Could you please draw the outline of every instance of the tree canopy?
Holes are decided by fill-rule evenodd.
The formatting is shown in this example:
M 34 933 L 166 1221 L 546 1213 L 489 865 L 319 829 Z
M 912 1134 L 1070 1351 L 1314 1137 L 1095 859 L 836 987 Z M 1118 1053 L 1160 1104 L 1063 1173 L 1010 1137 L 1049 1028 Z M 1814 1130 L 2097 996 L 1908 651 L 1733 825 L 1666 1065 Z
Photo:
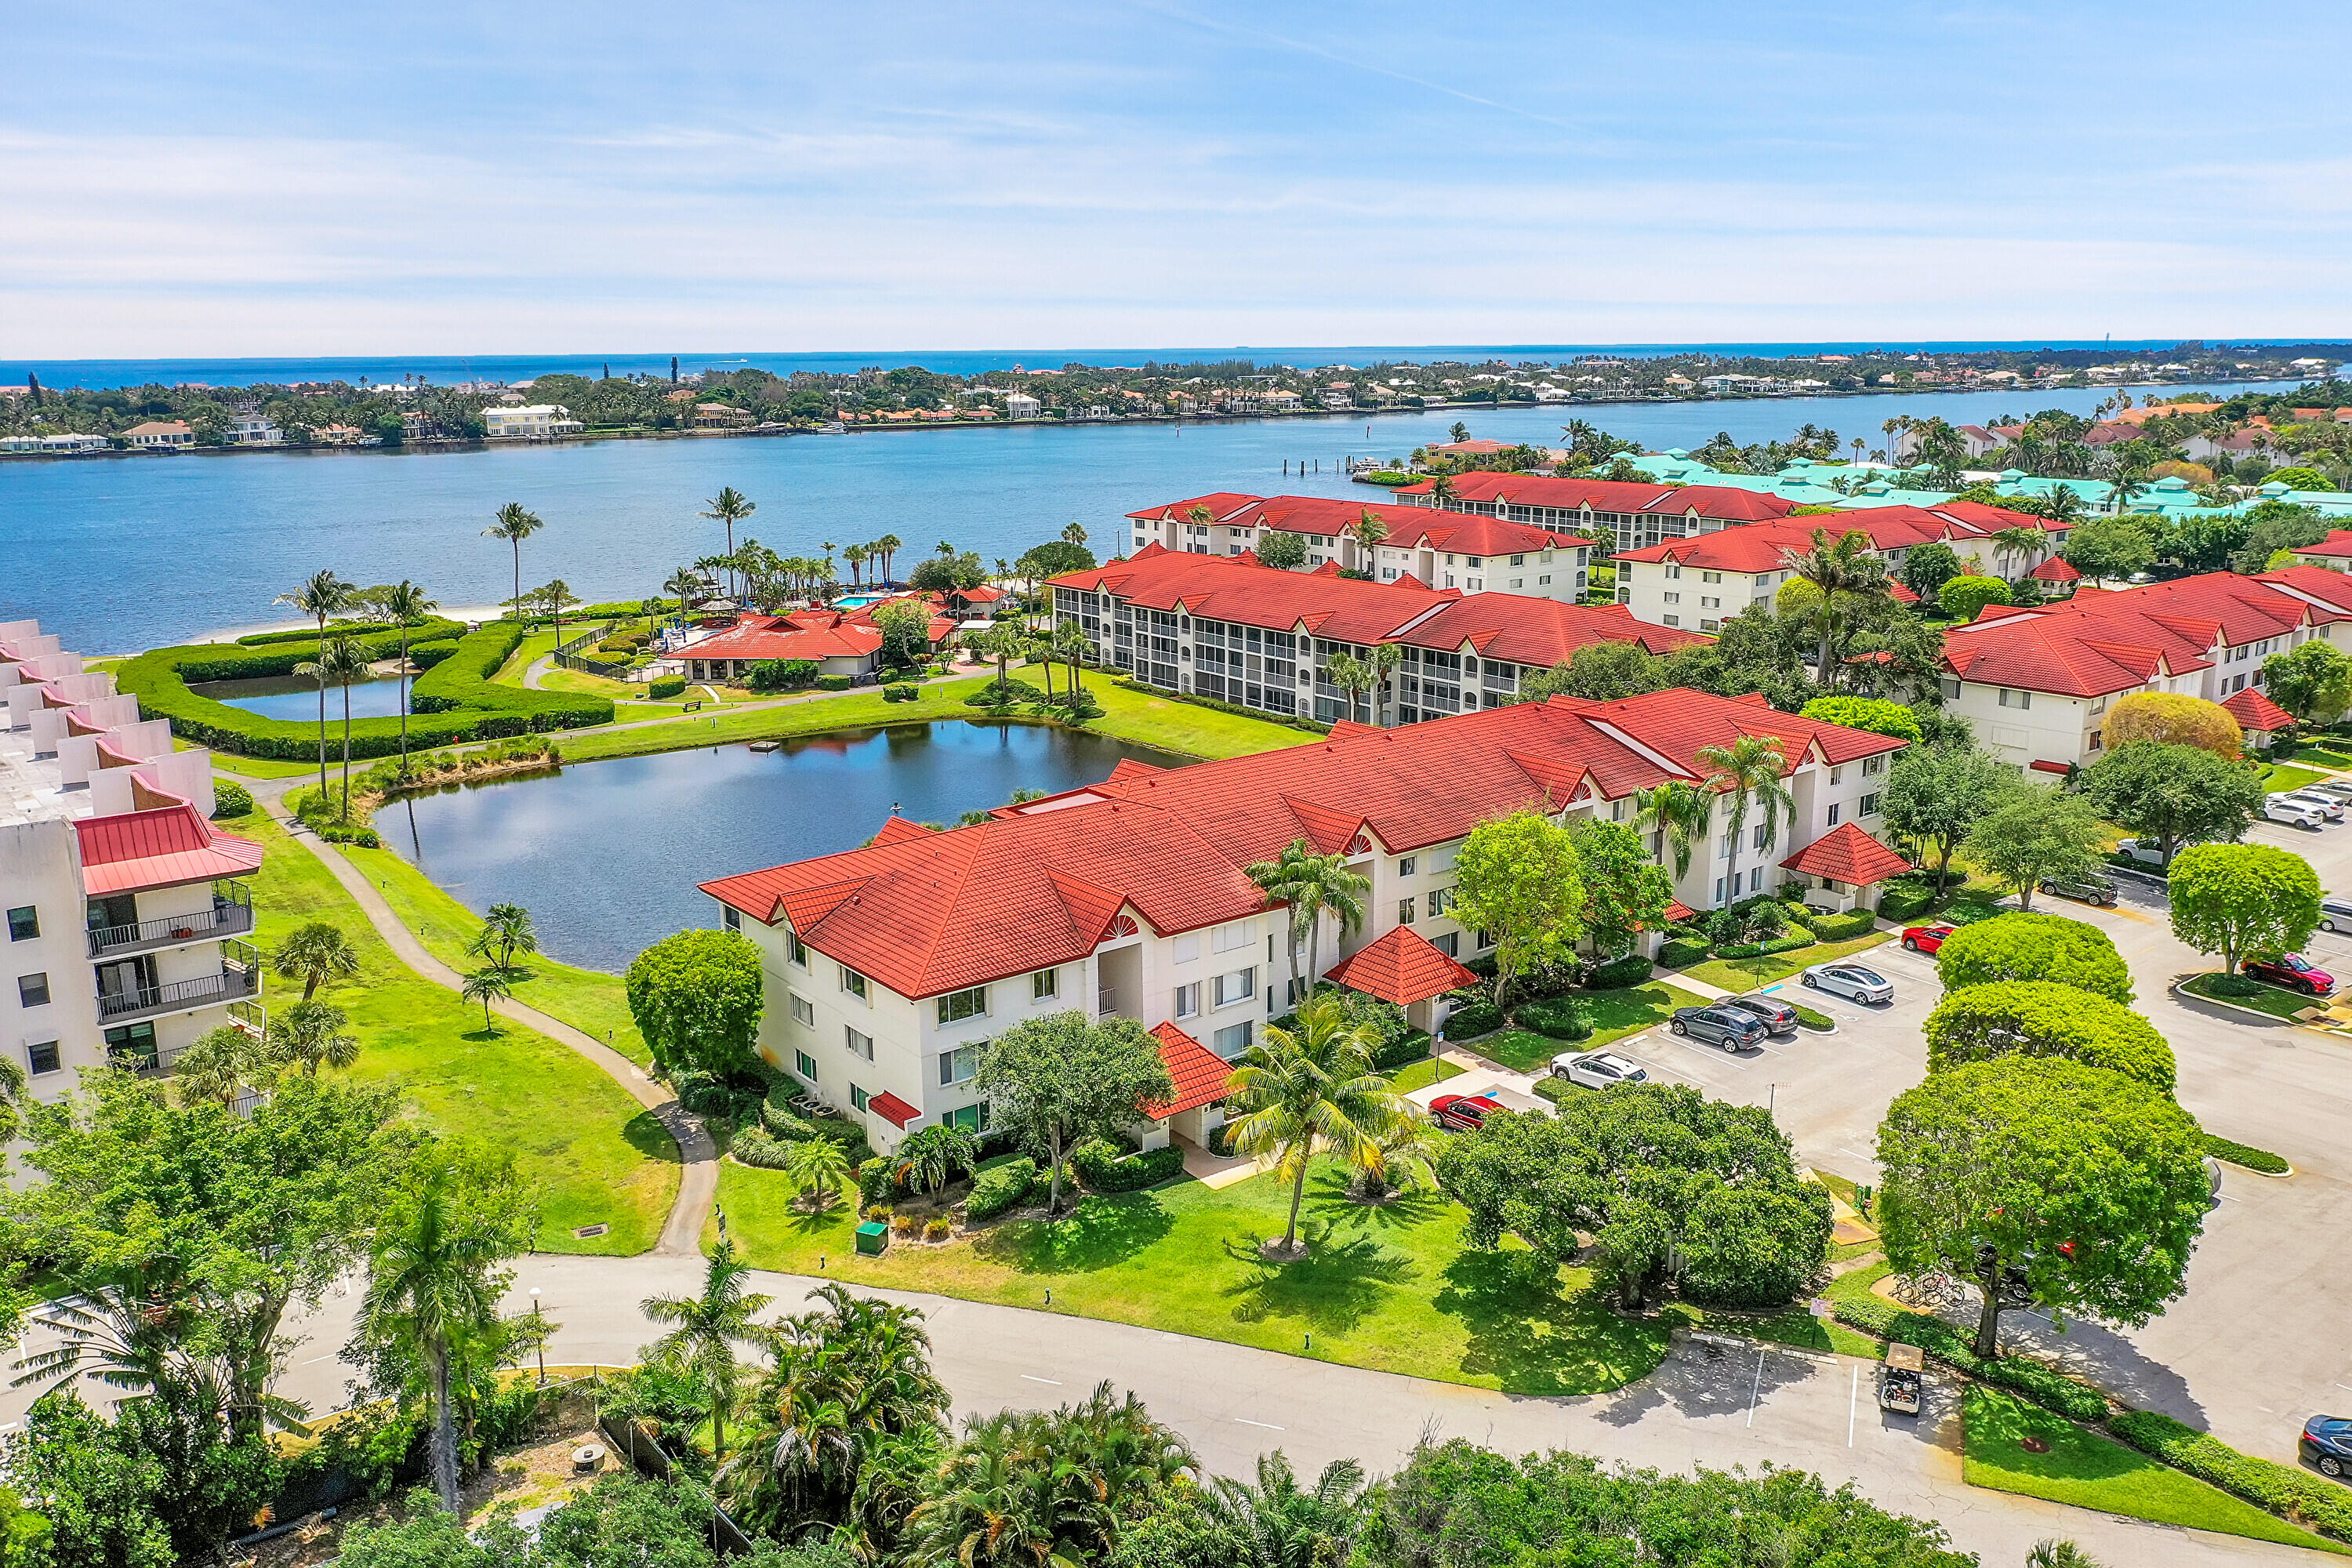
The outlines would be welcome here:
M 1815 697 L 1800 710 L 1802 717 L 1919 743 L 1924 736 L 1917 714 L 1906 705 L 1886 700 L 1848 696 Z
M 625 973 L 625 989 L 632 1015 L 661 1069 L 671 1074 L 690 1068 L 721 1076 L 750 1074 L 758 1066 L 756 1041 L 762 1012 L 762 973 L 758 946 L 737 931 L 698 929 L 675 933 L 641 951 Z
M 2141 741 L 2196 746 L 2233 760 L 2241 753 L 2242 735 L 2237 721 L 2217 703 L 2183 693 L 2148 690 L 2120 698 L 2110 709 L 2102 725 L 2103 747 L 2110 752 Z
M 2011 605 L 2014 596 L 2008 584 L 2000 578 L 1976 575 L 1960 575 L 1946 581 L 1938 591 L 1938 605 L 1948 615 L 1957 621 L 1972 621 L 1986 605 Z
M 1533 966 L 1565 963 L 1582 934 L 1586 897 L 1578 853 L 1568 830 L 1538 811 L 1523 810 L 1475 826 L 1456 855 L 1456 880 L 1449 912 L 1465 927 L 1487 933 L 1496 943 L 1496 998 L 1498 1006 L 1512 977 Z
M 2264 792 L 2258 769 L 2200 746 L 2154 741 L 2134 741 L 2103 753 L 2084 773 L 2083 787 L 2093 807 L 2144 837 L 2158 841 L 2168 862 L 2183 842 L 2238 839 L 2262 806 Z
M 1937 956 L 1939 977 L 1948 993 L 1999 982 L 2047 981 L 2085 991 L 2127 1006 L 2135 997 L 2129 971 L 2111 939 L 2095 925 L 2053 914 L 2013 912 L 1961 926 L 1943 942 Z
M 2168 1094 L 2173 1091 L 2178 1066 L 2170 1046 L 2147 1020 L 2118 1003 L 2064 984 L 2044 981 L 2018 981 L 1970 985 L 1948 993 L 1923 1025 L 1931 1074 L 1967 1063 L 2010 1056 L 2065 1058 L 2118 1072 Z
M 1978 824 L 2018 787 L 2014 774 L 1996 758 L 1968 744 L 1929 744 L 1908 747 L 1894 758 L 1880 809 L 1894 834 L 1916 842 L 1925 857 L 1934 855 L 1938 891 L 1944 886 L 1952 855 Z
M 2309 863 L 2287 850 L 2260 844 L 2192 845 L 2172 860 L 2168 886 L 2174 935 L 2202 952 L 2221 954 L 2229 974 L 2248 953 L 2283 952 L 2300 946 L 2319 924 L 2321 885 Z
M 1906 552 L 1900 576 L 1905 585 L 1926 600 L 1936 601 L 1945 583 L 1962 574 L 1961 564 L 1956 552 L 1944 542 L 1932 540 L 1911 547 Z
M 2089 579 L 2112 581 L 2126 579 L 2147 569 L 2157 559 L 2157 537 L 2146 521 L 2128 516 L 2092 517 L 2075 524 L 2057 553 Z
M 1673 900 L 1673 883 L 1665 869 L 1651 858 L 1640 834 L 1622 824 L 1579 819 L 1567 825 L 1570 844 L 1577 855 L 1579 874 L 1586 897 L 1582 918 L 1585 933 L 1598 953 L 1612 959 L 1630 952 L 1643 931 L 1664 928 L 1666 910 Z
M 1137 1022 L 1120 1017 L 1090 1022 L 1082 1011 L 1068 1009 L 1022 1021 L 998 1037 L 982 1055 L 976 1083 L 977 1092 L 990 1102 L 996 1124 L 1010 1128 L 1050 1161 L 1049 1212 L 1058 1212 L 1062 1185 L 1062 1164 L 1067 1151 L 1089 1136 L 1114 1137 L 1139 1120 L 1139 1105 L 1170 1100 L 1174 1090 L 1156 1040 Z
M 2102 820 L 2083 797 L 2052 787 L 2017 784 L 1970 826 L 1963 844 L 1969 858 L 1982 868 L 2010 882 L 2017 889 L 2021 908 L 2030 910 L 2041 879 L 2078 878 L 2096 870 L 2106 832 Z
M 1307 546 L 1304 535 L 1282 530 L 1266 529 L 1261 531 L 1254 553 L 1262 564 L 1284 570 L 1294 570 L 1306 564 Z
M 1522 678 L 1518 690 L 1518 700 L 1537 700 L 1559 693 L 1597 700 L 1612 700 L 1663 689 L 1666 684 L 1664 662 L 1633 643 L 1592 643 L 1576 650 L 1568 661 Z
M 2271 700 L 2305 722 L 2326 722 L 2338 718 L 2352 702 L 2352 660 L 2321 637 L 2314 637 L 2283 653 L 2272 655 L 2262 665 L 2263 689 Z

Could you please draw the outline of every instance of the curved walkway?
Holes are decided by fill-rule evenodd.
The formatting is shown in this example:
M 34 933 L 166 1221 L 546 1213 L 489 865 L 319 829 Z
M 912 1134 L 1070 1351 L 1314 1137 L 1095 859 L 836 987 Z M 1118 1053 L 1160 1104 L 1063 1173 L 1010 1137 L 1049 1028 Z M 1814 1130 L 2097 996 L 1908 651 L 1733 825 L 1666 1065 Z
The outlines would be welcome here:
M 698 1257 L 702 1227 L 715 1202 L 719 1174 L 715 1144 L 698 1119 L 626 1057 L 572 1026 L 509 999 L 493 1004 L 498 1015 L 534 1029 L 574 1051 L 604 1072 L 660 1121 L 681 1152 L 679 1189 L 653 1253 L 667 1257 Z M 454 992 L 461 988 L 464 977 L 429 952 L 402 922 L 373 884 L 284 808 L 280 791 L 255 792 L 257 802 L 331 871 L 402 962 L 422 977 Z

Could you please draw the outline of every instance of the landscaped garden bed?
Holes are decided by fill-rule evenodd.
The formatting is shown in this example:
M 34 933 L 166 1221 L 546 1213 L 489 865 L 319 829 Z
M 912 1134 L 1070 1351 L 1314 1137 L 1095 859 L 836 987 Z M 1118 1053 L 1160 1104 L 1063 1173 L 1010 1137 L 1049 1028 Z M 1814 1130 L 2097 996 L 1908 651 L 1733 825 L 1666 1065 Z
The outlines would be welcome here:
M 2258 1012 L 2285 1021 L 2294 1021 L 2298 1012 L 2323 1005 L 2316 998 L 2239 976 L 2233 977 L 2205 972 L 2181 983 L 2179 989 L 2189 994 L 2227 1005 Z

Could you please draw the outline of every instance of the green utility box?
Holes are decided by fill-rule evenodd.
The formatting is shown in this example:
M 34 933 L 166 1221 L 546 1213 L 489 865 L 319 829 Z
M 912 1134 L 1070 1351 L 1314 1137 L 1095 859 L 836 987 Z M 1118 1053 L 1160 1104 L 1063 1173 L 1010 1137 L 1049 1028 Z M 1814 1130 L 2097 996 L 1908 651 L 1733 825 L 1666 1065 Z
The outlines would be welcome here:
M 889 1228 L 887 1223 L 879 1221 L 866 1221 L 857 1226 L 856 1233 L 856 1245 L 857 1252 L 862 1255 L 879 1256 L 885 1252 L 889 1239 Z

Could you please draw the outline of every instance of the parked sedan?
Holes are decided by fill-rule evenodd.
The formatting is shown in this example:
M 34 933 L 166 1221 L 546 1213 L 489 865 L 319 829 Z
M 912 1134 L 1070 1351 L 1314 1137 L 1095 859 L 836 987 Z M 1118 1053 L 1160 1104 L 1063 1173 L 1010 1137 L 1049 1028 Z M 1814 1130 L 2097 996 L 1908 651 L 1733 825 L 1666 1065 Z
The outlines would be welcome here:
M 1441 1127 L 1458 1131 L 1474 1131 L 1478 1130 L 1488 1117 L 1505 1109 L 1498 1100 L 1488 1095 L 1444 1095 L 1431 1100 L 1430 1111 Z
M 2117 900 L 2116 886 L 2105 878 L 2094 875 L 2042 879 L 2038 884 L 2040 891 L 2100 906 L 2114 906 Z
M 1719 1003 L 1677 1009 L 1669 1022 L 1674 1034 L 1715 1043 L 1728 1052 L 1763 1044 L 1769 1032 L 1763 1020 L 1751 1013 Z
M 2331 1479 L 2341 1479 L 2352 1466 L 2352 1419 L 2316 1415 L 2305 1423 L 2298 1443 L 2299 1456 Z
M 2323 780 L 2304 787 L 2305 793 L 2315 792 L 2328 795 L 2339 800 L 2352 801 L 2352 781 L 2336 780 Z
M 2262 808 L 2262 816 L 2267 820 L 2296 826 L 2316 831 L 2327 823 L 2326 814 L 2316 806 L 2295 799 L 2290 795 L 2273 795 L 2265 796 Z
M 1646 1082 L 1646 1069 L 1624 1057 L 1606 1051 L 1563 1054 L 1555 1058 L 1550 1066 L 1551 1076 L 1587 1089 L 1603 1089 L 1622 1084 Z
M 2334 933 L 2352 931 L 2352 901 L 2332 896 L 2322 896 L 2320 929 Z
M 2299 953 L 2289 953 L 2282 955 L 2264 955 L 2248 958 L 2240 966 L 2243 974 L 2284 988 L 2318 996 L 2328 995 L 2336 986 L 2332 975 L 2308 962 Z
M 1799 1026 L 1798 1015 L 1791 1006 L 1761 994 L 1751 994 L 1728 998 L 1719 1005 L 1752 1014 L 1764 1023 L 1769 1032 L 1774 1035 L 1792 1034 Z
M 1854 963 L 1831 963 L 1810 967 L 1802 973 L 1802 983 L 1806 987 L 1826 990 L 1865 1004 L 1875 1005 L 1892 1002 L 1894 994 L 1894 984 L 1874 971 Z
M 2313 805 L 2323 813 L 2331 823 L 2346 820 L 2346 802 L 2331 794 L 2306 788 L 2285 792 L 2287 798 Z
M 1902 944 L 1906 949 L 1929 954 L 1937 952 L 1944 941 L 1952 935 L 1957 928 L 1944 924 L 1906 928 L 1902 937 Z

